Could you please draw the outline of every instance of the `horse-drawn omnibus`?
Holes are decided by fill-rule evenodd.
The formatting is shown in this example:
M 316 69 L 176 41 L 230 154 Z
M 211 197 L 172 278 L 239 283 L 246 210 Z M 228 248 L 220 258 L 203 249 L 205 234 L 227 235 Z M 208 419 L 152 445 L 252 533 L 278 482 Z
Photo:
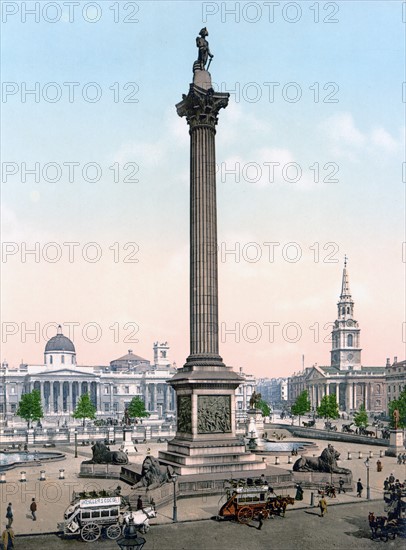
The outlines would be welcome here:
M 64 521 L 58 525 L 59 529 L 63 532 L 65 537 L 80 536 L 84 542 L 94 542 L 104 533 L 108 539 L 115 540 L 119 538 L 123 532 L 126 524 L 131 515 L 138 530 L 145 533 L 149 528 L 149 519 L 156 516 L 155 511 L 150 506 L 135 512 L 131 512 L 126 501 L 120 495 L 94 498 L 74 498 L 71 504 L 66 510 L 64 516 Z
M 226 489 L 225 497 L 226 501 L 221 507 L 218 514 L 218 518 L 229 519 L 234 519 L 241 523 L 248 523 L 261 513 L 264 519 L 276 514 L 284 516 L 288 504 L 294 504 L 295 500 L 289 496 L 275 495 L 269 485 L 258 480 L 256 484 L 249 484 L 245 482 L 232 481 Z

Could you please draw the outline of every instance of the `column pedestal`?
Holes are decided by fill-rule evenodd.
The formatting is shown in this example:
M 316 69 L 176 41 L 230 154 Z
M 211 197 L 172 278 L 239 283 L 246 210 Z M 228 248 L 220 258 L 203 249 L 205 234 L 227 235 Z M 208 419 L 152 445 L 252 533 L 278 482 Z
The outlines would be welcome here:
M 399 429 L 395 430 L 391 429 L 390 432 L 390 440 L 389 447 L 386 449 L 385 454 L 387 456 L 397 457 L 399 453 L 403 453 L 404 451 L 403 434 L 403 430 Z

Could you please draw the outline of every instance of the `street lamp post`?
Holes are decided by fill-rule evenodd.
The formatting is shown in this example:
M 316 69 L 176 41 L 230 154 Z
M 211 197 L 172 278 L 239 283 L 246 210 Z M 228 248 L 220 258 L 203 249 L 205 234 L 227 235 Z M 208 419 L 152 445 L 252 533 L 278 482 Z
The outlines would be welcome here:
M 74 457 L 77 458 L 78 458 L 77 445 L 78 439 L 77 441 L 78 432 L 76 428 L 75 428 L 74 432 L 75 444 L 75 453 Z
M 173 522 L 177 522 L 177 508 L 176 489 L 176 483 L 178 475 L 177 474 L 173 474 L 171 480 L 172 478 L 173 486 Z
M 366 495 L 367 500 L 370 500 L 370 487 L 369 478 L 369 474 L 370 464 L 369 459 L 368 457 L 364 463 L 366 467 L 367 473 L 367 497 Z

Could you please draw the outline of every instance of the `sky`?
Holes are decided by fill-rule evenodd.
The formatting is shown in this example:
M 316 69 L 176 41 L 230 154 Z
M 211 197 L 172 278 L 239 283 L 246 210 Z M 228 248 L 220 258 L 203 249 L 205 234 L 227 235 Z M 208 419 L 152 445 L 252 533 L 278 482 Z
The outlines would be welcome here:
M 197 54 L 195 38 L 205 25 L 213 57 L 210 68 L 214 89 L 231 93 L 228 108 L 220 112 L 216 138 L 219 278 L 220 353 L 226 364 L 261 377 L 287 376 L 305 366 L 329 364 L 331 323 L 336 319 L 344 258 L 347 254 L 350 285 L 361 330 L 362 364 L 370 366 L 384 365 L 387 357 L 405 359 L 405 107 L 405 3 L 383 1 L 297 2 L 2 2 L 2 176 L 1 275 L 2 359 L 13 365 L 42 363 L 45 342 L 56 333 L 57 323 L 75 343 L 78 365 L 106 364 L 130 350 L 151 361 L 154 341 L 168 341 L 171 360 L 181 367 L 189 353 L 189 136 L 186 121 L 177 116 L 175 106 L 188 91 Z

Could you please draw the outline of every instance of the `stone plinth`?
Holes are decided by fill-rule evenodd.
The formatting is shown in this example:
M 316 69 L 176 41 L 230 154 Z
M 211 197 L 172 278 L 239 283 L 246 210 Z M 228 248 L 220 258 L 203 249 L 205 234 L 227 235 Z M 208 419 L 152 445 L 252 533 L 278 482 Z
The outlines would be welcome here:
M 131 428 L 124 428 L 123 431 L 123 442 L 121 446 L 120 445 L 120 450 L 124 452 L 128 455 L 132 455 L 137 454 L 137 451 L 132 440 L 132 433 L 133 433 Z
M 94 464 L 83 462 L 82 461 L 80 469 L 79 477 L 90 478 L 96 478 L 119 479 L 121 471 L 122 465 L 104 464 Z
M 403 453 L 405 449 L 404 450 L 403 434 L 403 430 L 396 429 L 398 430 L 390 430 L 390 439 L 389 446 L 385 452 L 385 455 L 388 456 L 396 457 L 399 453 Z

